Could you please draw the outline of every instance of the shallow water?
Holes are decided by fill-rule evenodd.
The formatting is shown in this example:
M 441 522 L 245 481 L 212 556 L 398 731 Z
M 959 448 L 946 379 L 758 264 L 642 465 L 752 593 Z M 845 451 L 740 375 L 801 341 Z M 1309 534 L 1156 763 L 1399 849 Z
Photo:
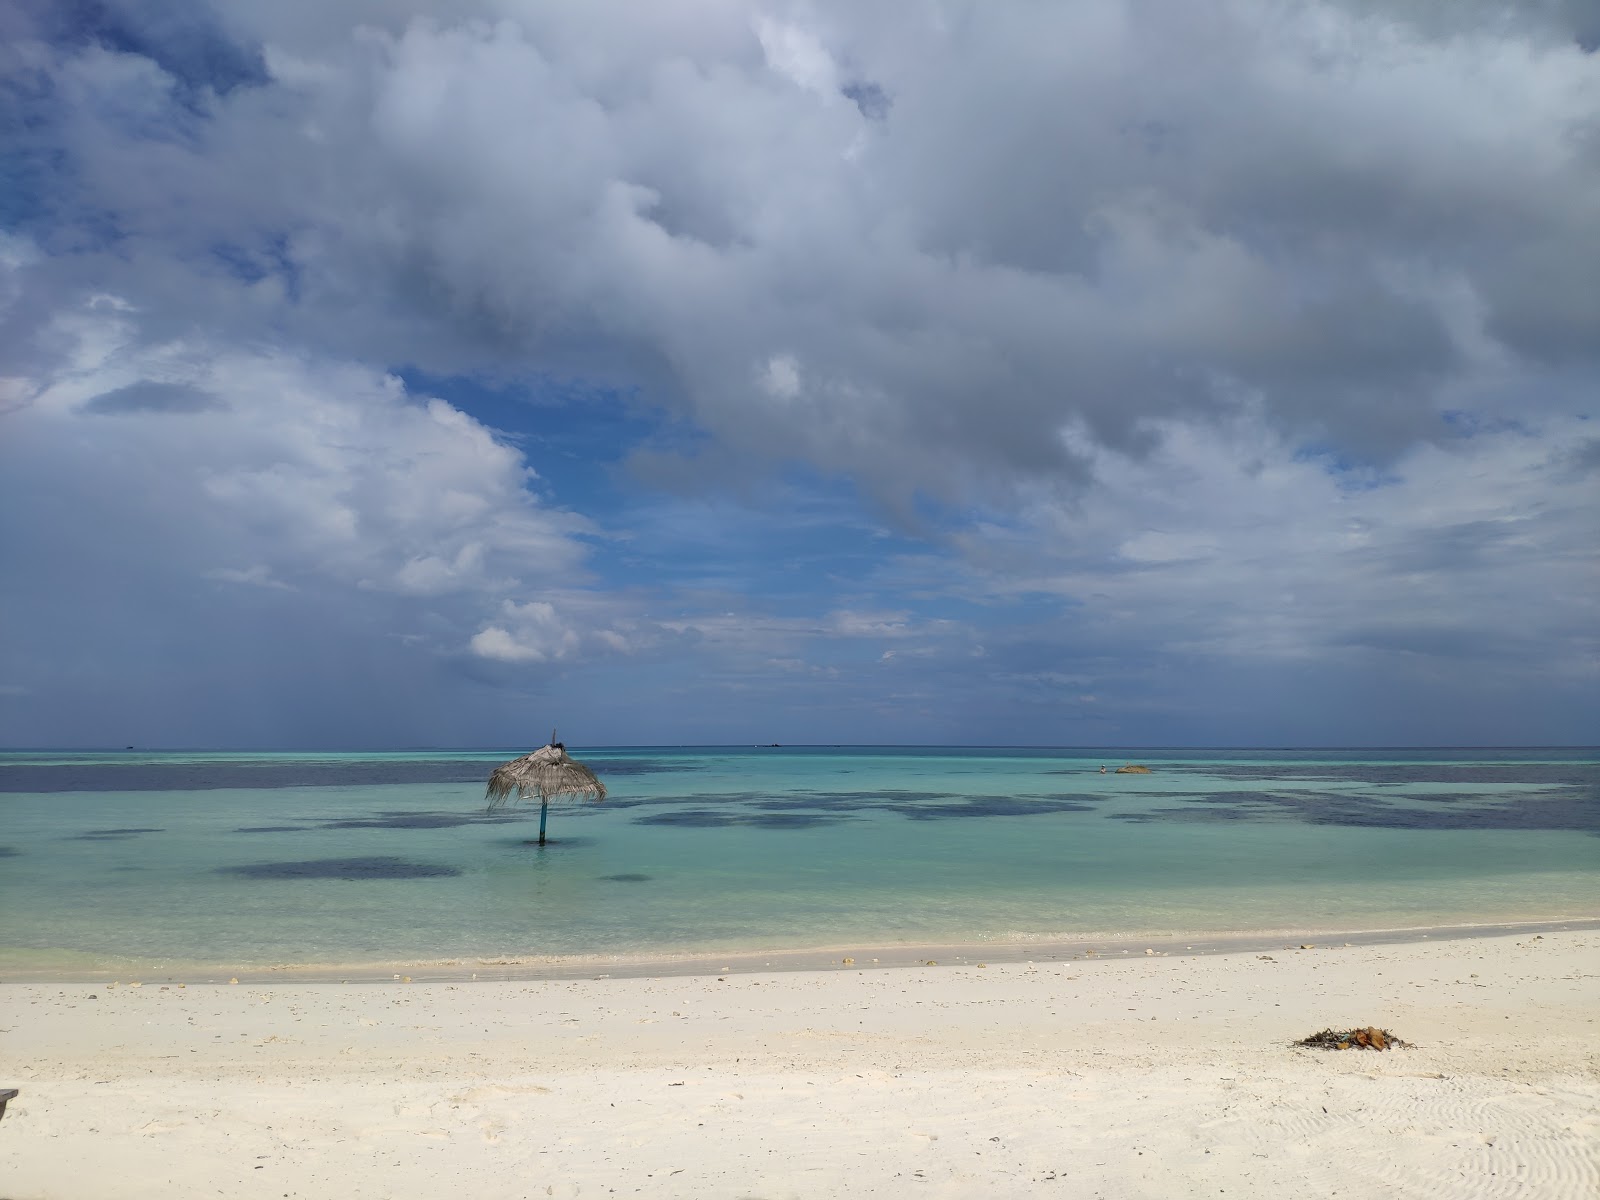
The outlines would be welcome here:
M 1264 752 L 725 748 L 573 750 L 608 782 L 604 805 L 553 804 L 550 846 L 536 847 L 537 809 L 486 815 L 481 780 L 513 751 L 314 754 L 0 753 L 0 968 L 86 969 L 126 962 L 235 964 L 379 962 L 585 954 L 663 954 L 869 944 L 965 942 L 1207 930 L 1352 929 L 1600 915 L 1600 759 L 1594 750 Z M 1099 774 L 1133 757 L 1152 766 L 1151 775 Z

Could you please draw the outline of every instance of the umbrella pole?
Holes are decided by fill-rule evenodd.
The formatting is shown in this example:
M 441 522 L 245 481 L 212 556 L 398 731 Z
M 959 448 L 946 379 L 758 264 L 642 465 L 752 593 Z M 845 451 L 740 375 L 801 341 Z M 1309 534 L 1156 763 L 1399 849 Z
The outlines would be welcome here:
M 541 810 L 539 834 L 539 845 L 544 847 L 546 840 L 546 825 L 548 806 L 548 798 L 541 795 Z

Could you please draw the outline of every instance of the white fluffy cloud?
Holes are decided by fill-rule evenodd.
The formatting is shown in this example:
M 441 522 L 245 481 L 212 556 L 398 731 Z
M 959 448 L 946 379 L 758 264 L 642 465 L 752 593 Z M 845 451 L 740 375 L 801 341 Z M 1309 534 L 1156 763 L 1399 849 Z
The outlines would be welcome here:
M 506 601 L 501 617 L 505 624 L 488 625 L 473 637 L 470 644 L 473 652 L 485 658 L 512 663 L 542 662 L 568 657 L 577 650 L 580 642 L 579 635 L 558 616 L 555 606 L 545 600 L 522 604 Z M 512 633 L 505 625 L 511 625 L 516 631 Z
M 168 526 L 160 551 L 204 566 L 214 578 L 243 583 L 294 582 L 307 578 L 411 596 L 510 595 L 542 575 L 565 576 L 580 568 L 587 522 L 571 513 L 541 508 L 525 487 L 530 472 L 520 452 L 444 401 L 408 396 L 399 381 L 364 367 L 186 339 L 150 344 L 137 337 L 138 314 L 124 301 L 101 295 L 79 312 L 61 315 L 42 335 L 59 358 L 54 369 L 39 379 L 11 378 L 16 404 L 5 449 L 15 472 L 30 473 L 30 464 L 72 462 L 75 475 L 57 479 L 51 490 L 57 499 L 117 503 L 120 521 L 134 521 L 160 506 L 187 519 Z

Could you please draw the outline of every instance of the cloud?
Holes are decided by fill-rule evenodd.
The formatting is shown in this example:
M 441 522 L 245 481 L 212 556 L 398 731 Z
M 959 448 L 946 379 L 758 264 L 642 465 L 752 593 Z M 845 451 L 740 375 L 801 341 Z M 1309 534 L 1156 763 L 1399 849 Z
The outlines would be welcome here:
M 292 590 L 288 584 L 274 578 L 269 568 L 261 563 L 247 568 L 216 568 L 203 572 L 204 577 L 221 582 L 287 590 Z
M 1049 741 L 1049 705 L 1103 728 L 1182 730 L 1186 707 L 1240 723 L 1289 709 L 1268 694 L 1298 679 L 1345 698 L 1381 675 L 1393 696 L 1460 707 L 1474 671 L 1492 671 L 1518 710 L 1551 714 L 1593 682 L 1583 515 L 1596 457 L 1590 419 L 1600 377 L 1600 57 L 1592 5 L 1230 0 L 1161 7 L 1125 0 L 1024 8 L 960 2 L 908 13 L 842 3 L 344 0 L 318 5 L 23 1 L 0 11 L 0 85 L 12 110 L 0 244 L 5 532 L 20 583 L 3 634 L 44 704 L 119 664 L 177 679 L 179 662 L 321 680 L 324 700 L 380 692 L 391 715 L 418 693 L 466 730 L 506 694 L 583 668 L 673 688 L 727 688 L 807 720 L 965 731 L 974 715 Z M 633 423 L 567 474 L 518 397 L 574 425 L 611 404 Z M 499 388 L 494 404 L 433 397 L 399 377 Z M 225 705 L 169 700 L 208 719 Z M 295 729 L 335 718 L 311 705 Z M 74 590 L 91 568 L 105 591 Z
M 755 30 L 769 67 L 801 87 L 823 97 L 839 91 L 836 65 L 817 35 L 804 27 L 776 21 L 766 17 L 757 17 L 754 22 Z
M 1591 559 L 1593 484 L 1553 469 L 1588 422 L 1551 415 L 1540 422 L 1410 451 L 1383 473 L 1340 470 L 1247 420 L 1228 428 L 1179 422 L 1160 428 L 1158 447 L 1138 459 L 1103 450 L 1093 453 L 1094 490 L 1070 504 L 1045 495 L 1014 525 L 980 525 L 956 539 L 969 572 L 960 587 L 975 600 L 1010 605 L 1020 619 L 985 638 L 1000 663 L 995 685 L 1022 693 L 1051 664 L 1129 717 L 1133 691 L 1168 696 L 1167 719 L 1202 728 L 1207 705 L 1252 708 L 1258 730 L 1278 721 L 1249 696 L 1266 678 L 1291 691 L 1301 720 L 1315 712 L 1380 741 L 1396 720 L 1435 731 L 1493 725 L 1483 714 L 1496 711 L 1508 726 L 1526 718 L 1560 724 L 1600 680 L 1600 646 L 1594 637 L 1600 577 Z M 1395 695 L 1427 695 L 1426 713 L 1395 713 Z M 1374 719 L 1346 709 L 1353 691 L 1366 694 Z M 1516 693 L 1531 710 L 1513 719 L 1502 703 Z M 924 569 L 946 572 L 948 563 L 931 559 Z
M 48 180 L 56 217 L 84 230 L 109 220 L 122 251 L 113 259 L 80 242 L 77 267 L 116 275 L 118 286 L 246 324 L 271 311 L 283 328 L 336 354 L 452 370 L 491 358 L 508 370 L 576 370 L 626 382 L 713 435 L 701 452 L 723 472 L 787 457 L 846 474 L 903 509 L 913 494 L 1002 496 L 1019 482 L 1083 483 L 1065 428 L 1127 453 L 1146 445 L 1142 421 L 1231 412 L 1247 398 L 1283 433 L 1379 461 L 1443 435 L 1439 412 L 1496 361 L 1503 392 L 1541 367 L 1596 371 L 1595 131 L 1600 65 L 1583 47 L 1581 6 L 1504 16 L 1479 5 L 1448 16 L 1418 5 L 1207 2 L 1175 14 L 1112 0 L 1024 13 L 962 8 L 890 21 L 856 6 L 818 5 L 805 17 L 734 3 L 546 9 L 507 1 L 461 7 L 333 5 L 314 18 L 249 4 L 212 18 L 263 71 L 197 102 L 177 86 L 195 71 L 141 51 L 160 31 L 29 51 L 51 98 L 40 135 L 65 165 Z M 844 61 L 894 103 L 867 113 L 839 92 Z
M 801 377 L 798 363 L 790 355 L 774 355 L 769 359 L 761 376 L 762 387 L 769 396 L 778 401 L 788 401 L 796 399 L 801 394 Z
M 667 631 L 710 643 L 756 648 L 798 645 L 813 639 L 897 639 L 926 634 L 937 626 L 913 621 L 907 613 L 875 613 L 838 610 L 819 617 L 780 617 L 742 613 L 711 614 L 663 621 L 660 626 Z
M 876 637 L 899 638 L 909 636 L 914 632 L 907 613 L 882 613 L 839 611 L 830 615 L 829 624 L 831 631 L 840 635 L 854 637 Z
M 488 625 L 471 638 L 471 650 L 480 657 L 513 663 L 541 662 L 571 656 L 579 646 L 579 635 L 563 622 L 552 603 L 540 601 L 518 604 L 508 600 L 503 606 L 502 618 L 516 629 L 515 635 L 502 625 Z
M 141 380 L 91 398 L 83 406 L 83 411 L 102 414 L 157 412 L 186 413 L 200 412 L 222 406 L 217 398 L 197 388 L 188 385 Z
M 472 633 L 494 614 L 556 622 L 548 596 L 555 586 L 583 614 L 587 519 L 539 504 L 526 487 L 532 473 L 520 452 L 444 401 L 411 395 L 397 380 L 356 364 L 214 343 L 199 336 L 156 344 L 143 338 L 139 310 L 102 297 L 57 316 L 10 374 L 20 405 L 7 418 L 0 497 L 15 584 L 10 590 L 5 652 L 36 695 L 41 715 L 83 701 L 75 681 L 93 660 L 179 677 L 218 655 L 237 660 L 243 687 L 276 660 L 296 658 L 354 620 L 345 651 L 322 648 L 307 674 L 337 676 L 341 664 L 378 651 L 372 641 L 405 632 L 401 645 L 380 651 L 425 673 L 478 647 Z M 558 657 L 564 643 L 558 636 L 537 658 Z M 225 591 L 196 589 L 199 579 L 229 586 Z

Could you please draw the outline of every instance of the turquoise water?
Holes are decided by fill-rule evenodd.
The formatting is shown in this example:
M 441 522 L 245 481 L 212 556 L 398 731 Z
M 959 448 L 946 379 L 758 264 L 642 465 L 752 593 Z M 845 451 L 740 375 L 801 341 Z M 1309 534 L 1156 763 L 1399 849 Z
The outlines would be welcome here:
M 652 954 L 1231 930 L 1385 928 L 1600 914 L 1600 759 L 1594 751 L 1213 752 L 864 749 L 574 749 L 611 787 L 603 805 L 553 804 L 548 847 L 536 847 L 537 806 L 501 818 L 484 814 L 482 779 L 513 751 L 358 754 L 0 753 L 0 964 L 10 969 L 90 968 L 132 961 L 249 966 L 567 955 Z M 1099 774 L 1133 757 L 1152 766 L 1151 775 Z

